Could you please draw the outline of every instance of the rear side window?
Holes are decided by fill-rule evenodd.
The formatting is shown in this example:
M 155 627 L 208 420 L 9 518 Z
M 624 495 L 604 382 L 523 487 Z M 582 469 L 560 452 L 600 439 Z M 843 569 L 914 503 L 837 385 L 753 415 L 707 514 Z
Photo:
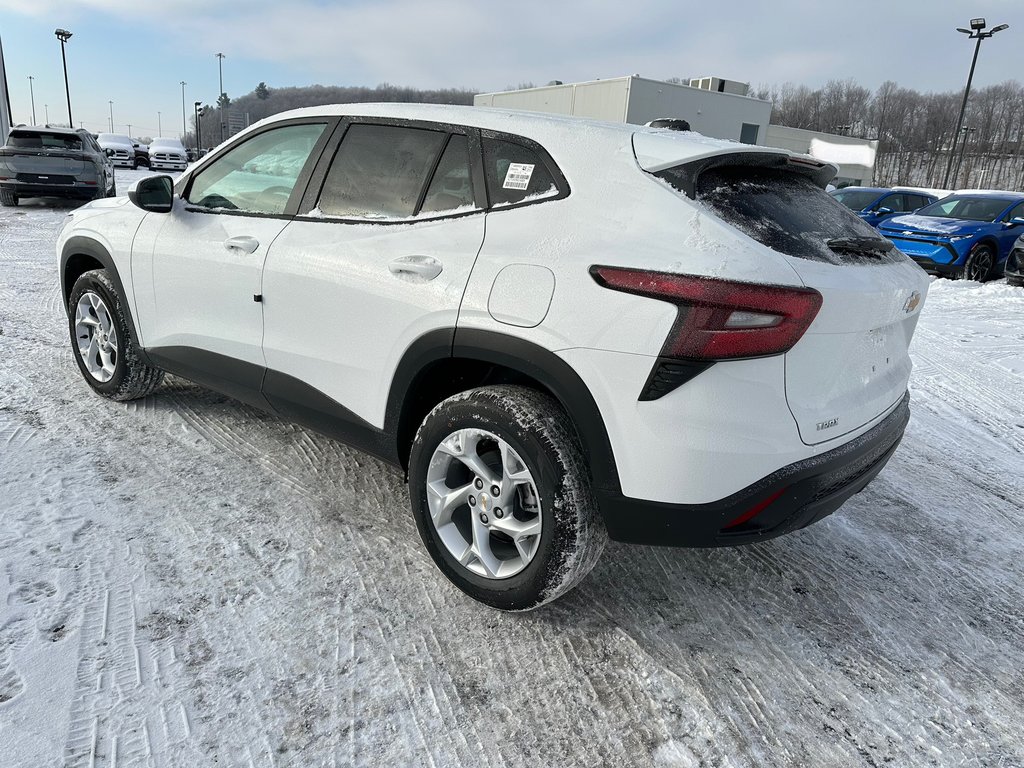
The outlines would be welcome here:
M 744 166 L 723 166 L 709 169 L 700 174 L 695 185 L 695 197 L 722 219 L 764 245 L 790 256 L 839 264 L 866 259 L 866 255 L 855 253 L 849 246 L 839 247 L 841 240 L 874 243 L 870 258 L 872 263 L 901 260 L 899 252 L 878 235 L 877 231 L 805 176 L 785 170 Z M 656 174 L 682 191 L 681 178 L 676 168 Z
M 559 191 L 557 185 L 540 156 L 534 150 L 519 144 L 503 140 L 484 138 L 483 145 L 486 179 L 491 207 L 499 207 L 557 196 Z
M 435 213 L 447 213 L 477 208 L 472 181 L 469 150 L 467 136 L 453 133 L 450 138 L 429 186 L 420 209 L 420 214 Z
M 335 217 L 385 220 L 409 218 L 414 215 L 421 194 L 448 136 L 444 132 L 396 126 L 353 124 L 348 129 L 328 172 L 318 205 L 320 214 Z M 434 201 L 439 206 L 445 201 Z

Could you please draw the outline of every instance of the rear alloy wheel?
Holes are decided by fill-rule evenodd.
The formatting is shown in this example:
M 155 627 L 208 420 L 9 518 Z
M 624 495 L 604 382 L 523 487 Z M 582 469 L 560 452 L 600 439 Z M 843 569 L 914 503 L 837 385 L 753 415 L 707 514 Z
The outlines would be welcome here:
M 416 434 L 409 467 L 411 503 L 421 538 L 438 567 L 458 588 L 475 599 L 501 610 L 529 610 L 560 596 L 575 587 L 596 564 L 607 538 L 591 493 L 589 476 L 581 447 L 567 415 L 550 395 L 521 386 L 494 386 L 472 390 L 442 401 L 427 417 Z
M 121 298 L 107 271 L 102 269 L 84 272 L 75 283 L 68 304 L 70 333 L 76 361 L 87 383 L 100 395 L 118 401 L 125 401 L 147 396 L 163 382 L 164 372 L 145 364 L 139 357 L 131 337 Z
M 984 282 L 990 278 L 995 262 L 995 256 L 991 246 L 980 244 L 973 248 L 968 257 L 961 275 L 962 279 Z

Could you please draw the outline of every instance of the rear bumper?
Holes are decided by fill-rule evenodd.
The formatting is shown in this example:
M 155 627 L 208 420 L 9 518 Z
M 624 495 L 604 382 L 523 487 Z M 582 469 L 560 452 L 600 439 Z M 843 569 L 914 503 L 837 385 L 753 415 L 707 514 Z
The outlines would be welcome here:
M 55 197 L 90 200 L 96 197 L 100 192 L 98 185 L 70 184 L 49 185 L 34 183 L 28 183 L 13 181 L 4 181 L 0 183 L 0 188 L 14 192 L 19 198 L 34 197 Z
M 594 489 L 610 537 L 619 541 L 660 546 L 706 547 L 728 546 L 767 540 L 804 527 L 830 514 L 863 488 L 879 473 L 896 449 L 903 435 L 910 416 L 908 393 L 893 412 L 868 432 L 833 450 L 787 466 L 725 499 L 705 504 L 689 505 L 662 503 L 630 498 L 611 491 Z M 742 521 L 751 512 L 756 513 Z

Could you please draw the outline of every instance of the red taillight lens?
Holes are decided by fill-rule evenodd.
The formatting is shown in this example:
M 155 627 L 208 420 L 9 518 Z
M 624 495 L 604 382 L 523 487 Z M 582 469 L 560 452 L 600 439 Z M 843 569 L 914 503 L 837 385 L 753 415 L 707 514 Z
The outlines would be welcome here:
M 814 289 L 744 283 L 711 278 L 614 267 L 596 266 L 591 268 L 591 274 L 600 285 L 615 290 L 673 303 L 679 308 L 677 318 L 661 352 L 661 356 L 697 360 L 718 360 L 757 357 L 783 353 L 792 348 L 813 321 L 822 304 L 822 296 Z

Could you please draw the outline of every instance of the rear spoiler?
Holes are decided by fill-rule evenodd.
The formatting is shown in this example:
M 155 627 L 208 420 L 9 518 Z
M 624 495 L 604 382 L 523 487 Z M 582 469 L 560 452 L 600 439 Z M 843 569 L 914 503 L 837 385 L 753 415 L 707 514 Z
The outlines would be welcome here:
M 732 142 L 711 139 L 695 134 L 684 135 L 678 142 L 662 135 L 638 133 L 633 136 L 634 152 L 638 163 L 643 170 L 653 174 L 670 169 L 675 170 L 673 186 L 678 186 L 689 198 L 694 199 L 697 179 L 706 170 L 728 166 L 738 166 L 779 169 L 805 176 L 824 189 L 840 170 L 836 165 L 805 155 L 799 155 L 783 149 L 738 145 Z

